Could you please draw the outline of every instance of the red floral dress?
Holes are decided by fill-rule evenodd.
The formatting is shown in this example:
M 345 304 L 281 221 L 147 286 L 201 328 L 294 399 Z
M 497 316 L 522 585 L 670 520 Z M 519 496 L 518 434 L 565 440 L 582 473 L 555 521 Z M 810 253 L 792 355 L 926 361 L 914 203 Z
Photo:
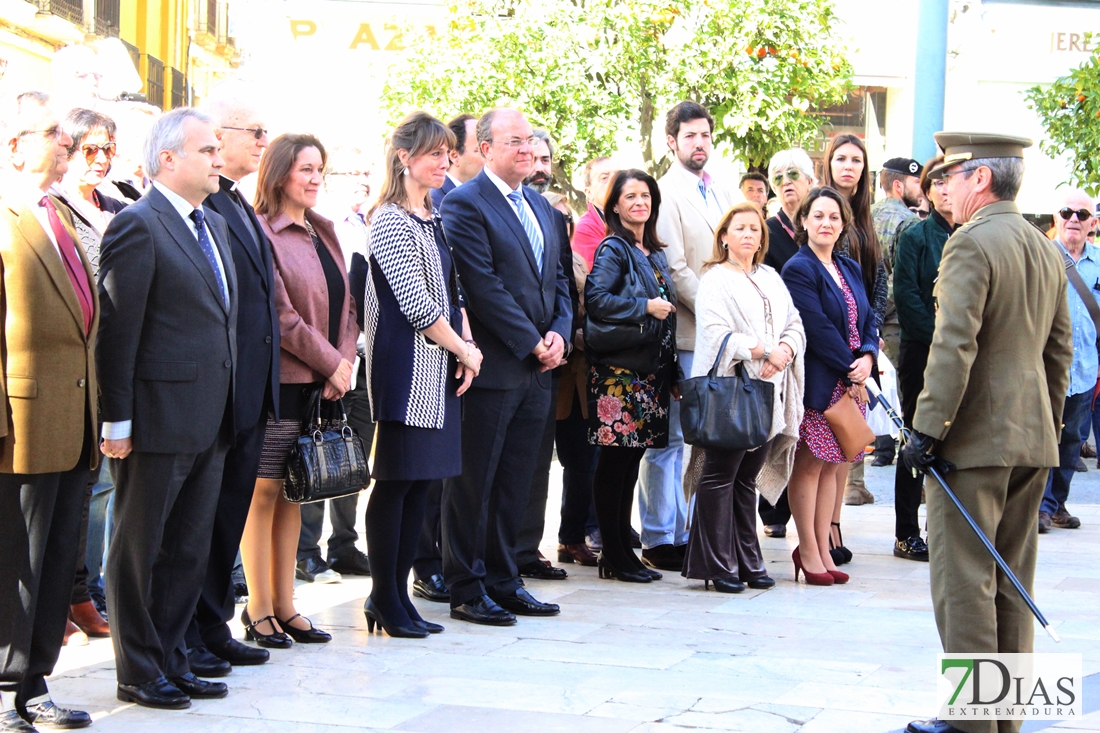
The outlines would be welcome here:
M 800 449 L 804 444 L 816 458 L 829 463 L 839 464 L 847 461 L 843 452 L 823 413 L 806 406 L 803 420 L 800 426 Z M 858 309 L 856 301 L 845 279 L 838 269 L 842 293 L 846 302 L 848 319 L 848 346 L 854 351 L 860 347 L 861 343 L 858 327 Z M 829 406 L 834 405 L 848 389 L 839 379 L 830 399 Z M 854 463 L 863 459 L 864 453 L 862 452 L 850 462 Z M 866 405 L 860 403 L 860 410 L 866 417 Z

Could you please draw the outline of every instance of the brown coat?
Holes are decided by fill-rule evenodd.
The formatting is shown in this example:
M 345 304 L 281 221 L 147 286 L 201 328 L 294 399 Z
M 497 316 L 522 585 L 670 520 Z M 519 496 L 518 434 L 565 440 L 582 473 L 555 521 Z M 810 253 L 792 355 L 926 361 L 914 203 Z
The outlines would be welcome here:
M 0 365 L 0 409 L 4 414 L 0 430 L 0 474 L 35 474 L 71 471 L 79 460 L 88 430 L 97 444 L 97 386 L 94 355 L 99 316 L 99 303 L 92 271 L 82 247 L 76 246 L 91 286 L 95 310 L 89 335 L 85 335 L 82 311 L 62 259 L 33 212 L 17 193 L 0 195 L 0 264 L 3 273 L 0 282 L 0 345 L 4 359 Z M 55 205 L 74 242 L 78 242 L 68 210 L 54 198 Z M 99 450 L 91 450 L 90 467 L 98 466 Z

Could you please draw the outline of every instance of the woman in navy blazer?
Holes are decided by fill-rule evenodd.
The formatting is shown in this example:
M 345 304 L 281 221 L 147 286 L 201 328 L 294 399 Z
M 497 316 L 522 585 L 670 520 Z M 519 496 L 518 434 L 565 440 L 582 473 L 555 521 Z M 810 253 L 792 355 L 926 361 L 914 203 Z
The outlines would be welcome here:
M 811 584 L 826 585 L 846 582 L 849 576 L 838 571 L 830 554 L 830 526 L 837 497 L 837 470 L 847 460 L 822 413 L 847 392 L 856 398 L 859 386 L 870 376 L 877 350 L 878 334 L 871 306 L 866 294 L 859 265 L 847 256 L 838 254 L 835 247 L 852 223 L 852 212 L 845 198 L 833 188 L 821 187 L 811 190 L 801 206 L 796 219 L 798 251 L 783 268 L 782 277 L 803 320 L 807 342 L 805 368 L 805 417 L 800 427 L 800 441 L 789 485 L 789 500 L 798 531 L 799 545 L 793 556 L 797 574 L 801 569 Z

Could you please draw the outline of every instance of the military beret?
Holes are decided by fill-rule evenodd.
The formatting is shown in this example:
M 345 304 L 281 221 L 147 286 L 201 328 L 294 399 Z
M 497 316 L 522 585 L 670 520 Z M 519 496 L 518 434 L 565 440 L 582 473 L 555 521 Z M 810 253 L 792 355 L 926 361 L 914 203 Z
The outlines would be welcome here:
M 915 176 L 919 177 L 923 166 L 915 160 L 901 157 L 897 157 L 886 161 L 882 166 L 882 170 L 889 171 L 905 175 Z
M 934 136 L 936 142 L 944 154 L 944 161 L 929 173 L 928 177 L 933 179 L 941 178 L 947 169 L 959 163 L 974 159 L 987 158 L 1022 158 L 1024 149 L 1033 145 L 1031 138 L 986 133 L 937 132 Z

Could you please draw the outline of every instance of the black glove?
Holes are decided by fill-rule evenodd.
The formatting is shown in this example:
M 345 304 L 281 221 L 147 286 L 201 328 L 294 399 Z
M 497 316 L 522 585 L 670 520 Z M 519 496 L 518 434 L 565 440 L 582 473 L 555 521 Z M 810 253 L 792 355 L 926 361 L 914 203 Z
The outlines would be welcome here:
M 906 467 L 915 472 L 928 473 L 931 468 L 935 468 L 942 475 L 956 468 L 953 464 L 929 452 L 935 443 L 933 438 L 918 431 L 911 429 L 907 440 L 899 453 L 899 459 Z

